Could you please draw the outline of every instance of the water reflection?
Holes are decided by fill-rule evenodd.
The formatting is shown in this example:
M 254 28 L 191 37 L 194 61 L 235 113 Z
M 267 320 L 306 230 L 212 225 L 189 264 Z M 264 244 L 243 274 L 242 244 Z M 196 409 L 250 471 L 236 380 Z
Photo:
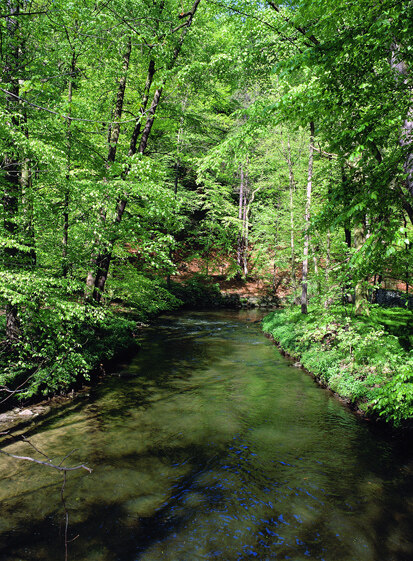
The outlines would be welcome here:
M 411 456 L 382 438 L 375 438 L 368 429 L 300 371 L 289 366 L 246 313 L 238 315 L 228 312 L 164 317 L 143 335 L 143 350 L 126 366 L 87 395 L 51 414 L 26 433 L 35 445 L 57 455 L 75 447 L 79 449 L 72 461 L 85 460 L 94 470 L 93 475 L 71 474 L 66 487 L 66 501 L 70 514 L 70 536 L 81 536 L 70 545 L 69 560 L 134 561 L 217 559 L 229 561 L 248 559 L 318 559 L 328 561 L 406 561 L 413 558 L 413 545 L 409 526 L 413 508 Z M 61 479 L 36 467 L 0 458 L 1 480 L 0 558 L 6 561 L 63 559 L 59 497 Z M 6 450 L 21 454 L 23 443 L 13 443 Z

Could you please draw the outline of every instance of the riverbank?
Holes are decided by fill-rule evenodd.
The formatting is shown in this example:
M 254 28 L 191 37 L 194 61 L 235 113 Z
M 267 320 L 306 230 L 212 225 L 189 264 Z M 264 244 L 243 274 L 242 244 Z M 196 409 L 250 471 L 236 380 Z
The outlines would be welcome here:
M 116 361 L 137 350 L 139 344 L 137 340 L 141 326 L 163 313 L 177 309 L 263 308 L 270 309 L 277 305 L 278 299 L 267 295 L 264 291 L 249 293 L 250 286 L 245 286 L 245 292 L 234 291 L 234 286 L 223 290 L 216 277 L 193 273 L 192 277 L 170 282 L 157 283 L 142 278 L 131 296 L 124 294 L 124 299 L 97 305 L 85 302 L 74 295 L 60 293 L 50 306 L 22 307 L 20 313 L 20 335 L 11 343 L 6 340 L 6 316 L 0 316 L 0 415 L 18 421 L 21 415 L 30 417 L 29 410 L 36 414 L 32 406 L 48 398 L 67 395 L 93 383 L 94 379 L 99 377 Z
M 413 352 L 411 351 L 413 316 L 411 312 L 401 309 L 384 310 L 373 306 L 369 318 L 354 317 L 351 307 L 336 306 L 327 310 L 320 307 L 310 309 L 308 315 L 302 315 L 298 308 L 287 308 L 275 311 L 264 318 L 263 330 L 273 337 L 283 351 L 292 357 L 324 386 L 330 389 L 354 409 L 366 416 L 383 419 L 397 427 L 411 425 L 413 414 Z

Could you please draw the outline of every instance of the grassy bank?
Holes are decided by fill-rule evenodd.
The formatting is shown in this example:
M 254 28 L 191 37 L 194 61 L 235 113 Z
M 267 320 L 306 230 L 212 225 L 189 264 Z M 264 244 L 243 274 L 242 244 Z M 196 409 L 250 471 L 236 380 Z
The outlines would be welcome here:
M 284 351 L 300 360 L 301 364 L 331 389 L 349 400 L 367 414 L 381 417 L 397 426 L 407 423 L 413 416 L 413 312 L 398 308 L 384 309 L 373 306 L 369 317 L 354 317 L 352 307 L 336 306 L 326 310 L 321 307 L 310 308 L 308 315 L 302 315 L 297 307 L 278 310 L 266 316 L 263 322 L 263 330 L 272 335 Z

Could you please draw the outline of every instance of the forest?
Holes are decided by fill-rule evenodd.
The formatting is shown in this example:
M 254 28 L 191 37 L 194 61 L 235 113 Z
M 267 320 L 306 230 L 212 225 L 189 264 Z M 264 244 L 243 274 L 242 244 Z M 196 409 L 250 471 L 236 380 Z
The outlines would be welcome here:
M 196 294 L 218 293 L 217 276 L 239 283 L 260 281 L 281 306 L 265 318 L 263 327 L 284 349 L 326 385 L 363 411 L 399 425 L 410 420 L 413 412 L 413 84 L 413 4 L 410 0 L 287 2 L 235 0 L 2 0 L 0 11 L 0 407 L 22 400 L 66 392 L 132 343 L 138 324 L 164 311 L 176 309 Z M 183 286 L 179 273 L 195 260 L 202 265 Z M 382 306 L 389 297 L 397 299 L 398 307 Z

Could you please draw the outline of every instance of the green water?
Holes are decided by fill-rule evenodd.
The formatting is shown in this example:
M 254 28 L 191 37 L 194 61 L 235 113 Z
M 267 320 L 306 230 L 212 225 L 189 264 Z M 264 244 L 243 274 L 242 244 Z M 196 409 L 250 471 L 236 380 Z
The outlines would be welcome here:
M 49 413 L 47 417 L 29 425 L 25 434 L 39 449 L 58 459 L 76 447 L 77 451 L 65 463 L 83 462 L 94 469 L 91 475 L 81 470 L 69 474 L 65 492 L 69 522 L 67 558 L 72 561 L 170 561 L 276 559 L 340 561 L 411 561 L 413 557 L 413 455 L 406 444 L 375 433 L 369 425 L 357 419 L 308 376 L 291 366 L 262 334 L 252 312 L 196 312 L 164 317 L 142 334 L 142 349 L 135 358 L 85 395 Z M 0 456 L 0 560 L 5 561 L 65 560 L 64 531 L 65 512 L 60 499 L 62 476 L 53 470 Z M 16 442 L 4 448 L 9 453 L 39 456 L 27 443 Z

